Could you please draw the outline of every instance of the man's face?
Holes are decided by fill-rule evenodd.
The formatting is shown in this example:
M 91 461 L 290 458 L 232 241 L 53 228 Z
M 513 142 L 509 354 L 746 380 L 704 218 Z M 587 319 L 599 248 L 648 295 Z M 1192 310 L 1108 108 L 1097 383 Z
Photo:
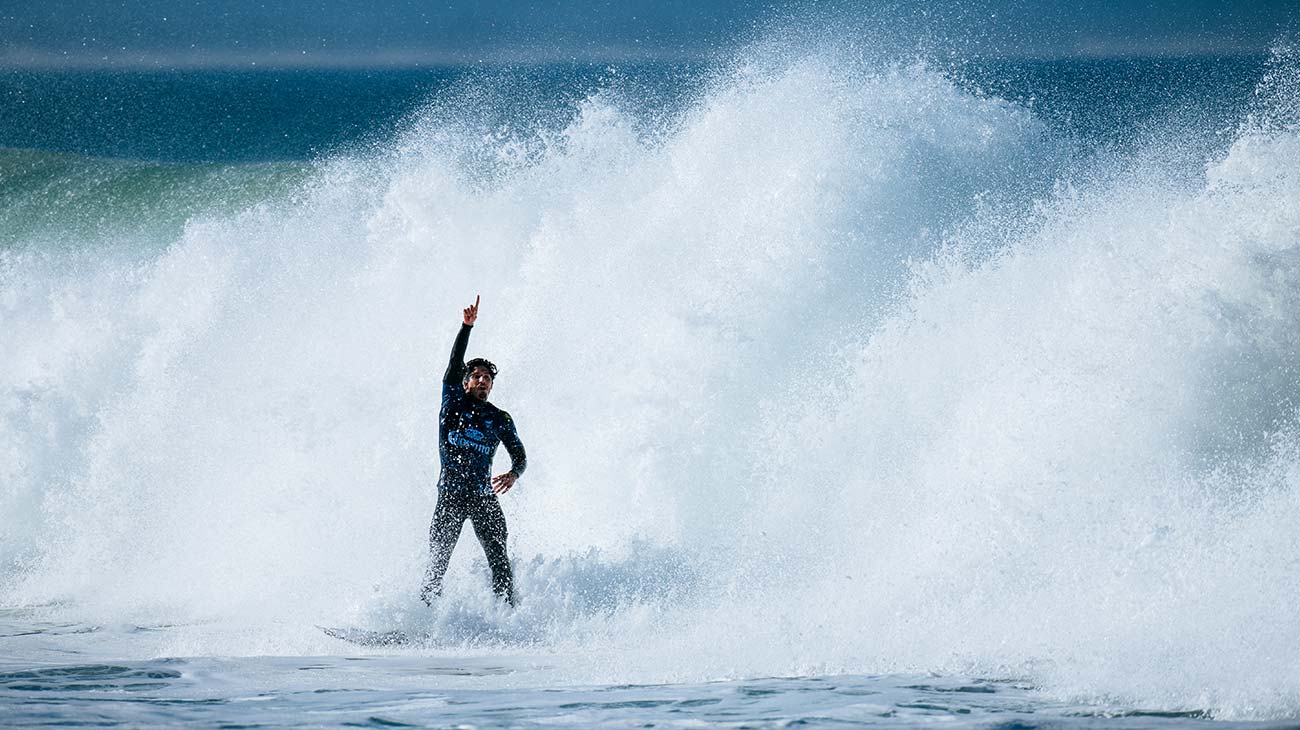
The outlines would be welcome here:
M 493 379 L 490 373 L 486 368 L 480 367 L 475 367 L 468 375 L 464 383 L 464 387 L 467 394 L 480 401 L 486 401 L 492 389 L 493 383 Z

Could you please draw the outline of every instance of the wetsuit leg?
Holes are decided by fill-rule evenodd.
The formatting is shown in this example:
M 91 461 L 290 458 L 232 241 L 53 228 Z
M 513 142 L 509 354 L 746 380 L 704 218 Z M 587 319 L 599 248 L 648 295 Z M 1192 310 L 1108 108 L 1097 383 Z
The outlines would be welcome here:
M 420 594 L 421 600 L 430 605 L 435 597 L 441 595 L 442 583 L 452 553 L 467 515 L 467 505 L 463 495 L 454 490 L 440 489 L 438 499 L 430 529 L 430 558 Z
M 492 573 L 493 591 L 510 605 L 514 606 L 513 577 L 506 550 L 507 538 L 507 529 L 505 519 L 496 495 L 479 495 L 475 501 L 469 515 L 477 537 L 482 545 Z

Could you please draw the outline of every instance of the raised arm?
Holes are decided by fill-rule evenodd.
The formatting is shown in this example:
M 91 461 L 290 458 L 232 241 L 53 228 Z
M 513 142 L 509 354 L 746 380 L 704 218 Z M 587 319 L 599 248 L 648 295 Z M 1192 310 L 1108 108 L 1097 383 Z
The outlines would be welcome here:
M 454 342 L 447 370 L 444 375 L 444 384 L 458 385 L 462 382 L 465 367 L 464 360 L 470 332 L 476 320 L 480 297 L 476 295 L 475 303 L 463 310 L 463 322 Z

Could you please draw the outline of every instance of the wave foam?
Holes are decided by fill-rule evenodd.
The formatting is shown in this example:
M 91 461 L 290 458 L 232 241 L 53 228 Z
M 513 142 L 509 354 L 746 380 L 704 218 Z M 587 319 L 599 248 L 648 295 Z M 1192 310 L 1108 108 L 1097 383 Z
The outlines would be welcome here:
M 284 621 L 413 623 L 447 641 L 564 645 L 590 658 L 580 671 L 655 680 L 836 672 L 942 671 L 1027 676 L 1058 693 L 1245 717 L 1290 715 L 1299 707 L 1287 586 L 1295 585 L 1297 426 L 1294 400 L 1300 287 L 1300 140 L 1290 126 L 1243 129 L 1227 154 L 1193 175 L 1135 158 L 1104 172 L 1020 107 L 964 92 L 924 65 L 859 66 L 819 56 L 777 68 L 737 68 L 652 134 L 601 93 L 583 102 L 567 125 L 524 136 L 481 134 L 472 117 L 427 116 L 385 157 L 324 162 L 299 193 L 230 215 L 195 216 L 164 253 L 92 255 L 20 247 L 3 253 L 0 289 L 8 366 L 0 377 L 6 604 L 70 601 L 69 612 L 143 622 L 197 622 L 170 651 L 330 652 L 328 641 L 308 631 L 283 633 Z M 534 466 L 506 502 L 524 606 L 515 617 L 487 613 L 468 535 L 453 560 L 448 607 L 431 618 L 414 607 L 436 474 L 433 408 L 459 305 L 479 291 L 485 306 L 471 348 L 504 364 L 495 397 L 515 415 Z M 248 627 L 241 639 L 201 630 L 209 619 Z

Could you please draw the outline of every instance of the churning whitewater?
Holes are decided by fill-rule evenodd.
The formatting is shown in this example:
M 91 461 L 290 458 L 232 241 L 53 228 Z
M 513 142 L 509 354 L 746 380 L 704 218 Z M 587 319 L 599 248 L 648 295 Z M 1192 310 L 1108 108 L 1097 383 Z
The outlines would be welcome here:
M 1300 575 L 1300 134 L 1295 64 L 1279 51 L 1237 125 L 1218 137 L 1187 119 L 1125 147 L 1093 146 L 1039 119 L 1032 108 L 978 92 L 926 63 L 849 60 L 829 52 L 791 62 L 737 63 L 671 109 L 630 111 L 614 87 L 586 97 L 561 125 L 485 122 L 493 88 L 469 88 L 428 108 L 393 143 L 296 167 L 150 168 L 154 177 L 182 176 L 186 194 L 152 223 L 124 220 L 107 209 L 18 222 L 25 236 L 0 251 L 0 602 L 100 626 L 168 627 L 117 640 L 128 657 L 337 655 L 357 651 L 318 632 L 316 624 L 404 630 L 426 639 L 398 652 L 552 652 L 563 684 L 692 682 L 751 677 L 927 673 L 1021 679 L 1056 697 L 1257 720 L 1300 714 L 1300 628 L 1293 601 Z M 529 473 L 505 499 L 520 605 L 513 613 L 491 603 L 483 558 L 467 535 L 452 560 L 443 604 L 431 612 L 417 600 L 435 495 L 438 386 L 461 306 L 481 291 L 483 304 L 471 351 L 502 366 L 493 397 L 508 406 L 529 449 Z M 14 217 L 48 189 L 18 189 Z M 262 176 L 259 198 L 247 199 L 246 176 Z

